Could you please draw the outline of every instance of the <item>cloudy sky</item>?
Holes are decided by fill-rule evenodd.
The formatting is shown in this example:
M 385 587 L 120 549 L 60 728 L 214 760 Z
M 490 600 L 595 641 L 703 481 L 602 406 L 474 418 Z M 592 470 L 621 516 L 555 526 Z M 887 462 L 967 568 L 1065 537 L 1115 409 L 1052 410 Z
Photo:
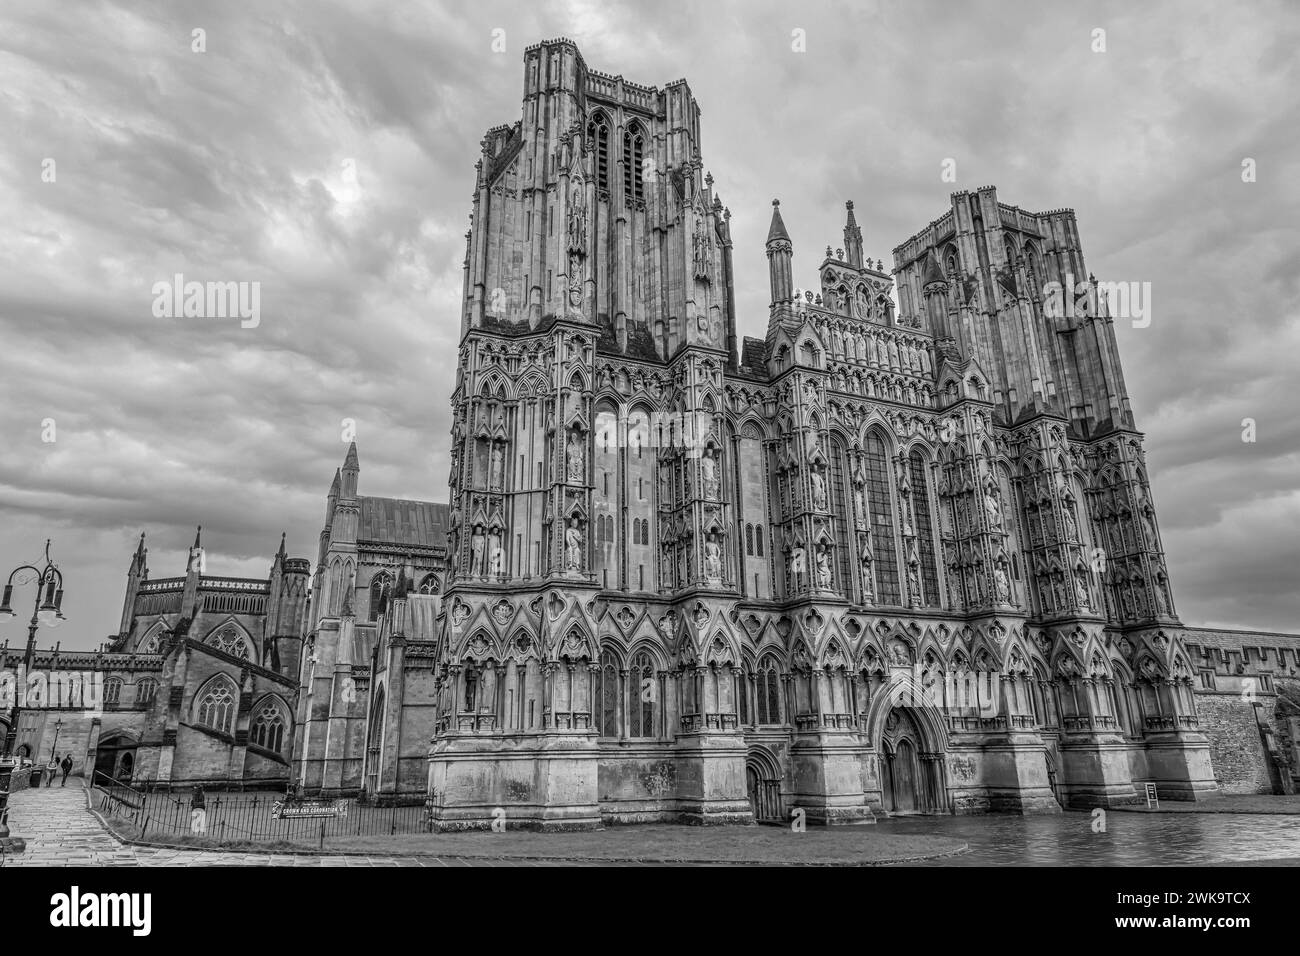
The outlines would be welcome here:
M 202 523 L 210 573 L 264 575 L 284 529 L 291 553 L 314 558 L 327 488 L 344 454 L 340 422 L 355 419 L 364 493 L 446 500 L 449 411 L 463 250 L 479 141 L 485 129 L 519 119 L 524 46 L 560 34 L 577 40 L 590 67 L 656 86 L 686 76 L 703 110 L 704 159 L 733 215 L 741 334 L 763 334 L 768 286 L 762 244 L 774 195 L 795 242 L 796 285 L 814 285 L 819 249 L 840 244 L 844 199 L 854 199 L 868 255 L 890 261 L 892 247 L 944 212 L 951 190 L 997 184 L 1001 200 L 1032 210 L 1074 207 L 1091 270 L 1101 278 L 1152 283 L 1151 326 L 1117 328 L 1133 403 L 1148 449 L 1176 601 L 1187 624 L 1300 631 L 1300 423 L 1295 416 L 1300 293 L 1300 14 L 1292 3 L 961 4 L 392 2 L 305 0 L 4 0 L 0 15 L 0 570 L 38 557 L 48 536 L 67 579 L 66 622 L 40 642 L 91 648 L 117 629 L 126 566 L 139 532 L 147 531 L 153 577 L 183 574 L 184 550 Z M 190 279 L 261 283 L 261 322 L 154 317 L 152 286 L 179 273 Z M 23 641 L 22 619 L 0 629 L 0 640 Z M 956 160 L 957 183 L 941 182 L 941 163 Z M 1256 420 L 1256 442 L 1242 442 L 1242 419 Z M 1255 160 L 1257 182 L 1242 182 L 1244 159 Z

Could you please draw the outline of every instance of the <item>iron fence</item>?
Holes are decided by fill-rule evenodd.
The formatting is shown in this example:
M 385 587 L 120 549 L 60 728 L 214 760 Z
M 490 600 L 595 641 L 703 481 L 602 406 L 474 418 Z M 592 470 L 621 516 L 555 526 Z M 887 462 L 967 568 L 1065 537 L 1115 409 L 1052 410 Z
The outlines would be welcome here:
M 287 800 L 283 795 L 272 793 L 206 793 L 200 813 L 191 804 L 190 795 L 132 791 L 129 787 L 98 785 L 100 811 L 135 825 L 141 838 L 166 842 L 179 838 L 224 843 L 282 843 L 323 847 L 328 841 L 430 832 L 429 810 L 424 806 L 371 806 L 352 799 L 322 800 Z

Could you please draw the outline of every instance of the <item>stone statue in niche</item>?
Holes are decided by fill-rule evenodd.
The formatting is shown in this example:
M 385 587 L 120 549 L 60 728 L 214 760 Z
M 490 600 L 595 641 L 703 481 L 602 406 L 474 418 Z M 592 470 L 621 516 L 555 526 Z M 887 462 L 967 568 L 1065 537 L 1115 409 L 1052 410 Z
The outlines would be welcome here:
M 994 481 L 990 477 L 986 482 L 984 494 L 984 503 L 987 516 L 991 526 L 997 528 L 1002 528 L 1002 517 L 1001 504 Z
M 796 575 L 805 573 L 806 565 L 805 549 L 803 545 L 796 543 L 791 550 L 791 571 Z
M 493 527 L 489 532 L 487 541 L 489 574 L 496 575 L 504 573 L 504 552 L 502 546 L 501 530 Z
M 565 542 L 566 568 L 570 571 L 580 571 L 582 567 L 582 552 L 583 536 L 576 517 L 570 518 L 569 525 L 565 532 Z
M 1062 508 L 1062 518 L 1066 541 L 1073 542 L 1078 540 L 1078 531 L 1076 521 L 1073 514 L 1073 504 L 1067 501 Z
M 569 482 L 582 482 L 584 478 L 584 453 L 578 438 L 578 431 L 570 432 L 566 449 L 567 467 L 567 474 Z
M 917 564 L 913 563 L 908 566 L 908 584 L 911 595 L 919 601 L 922 597 L 921 582 Z
M 1076 600 L 1080 608 L 1090 608 L 1090 599 L 1085 577 L 1085 572 L 1081 570 L 1076 570 L 1075 575 L 1075 592 Z
M 1154 549 L 1156 545 L 1157 539 L 1155 524 L 1153 518 L 1152 512 L 1149 508 L 1142 511 L 1142 516 L 1147 535 L 1148 544 Z
M 471 538 L 471 561 L 470 574 L 476 576 L 481 576 L 484 572 L 484 563 L 483 565 L 485 540 L 482 525 L 475 525 Z
M 571 192 L 568 222 L 568 235 L 569 251 L 577 253 L 585 253 L 587 245 L 586 214 L 584 205 L 583 188 L 581 181 L 576 181 Z
M 997 564 L 994 569 L 995 592 L 997 603 L 1004 604 L 1009 604 L 1011 596 L 1009 579 L 1004 567 L 1002 564 Z
M 706 577 L 711 581 L 720 581 L 722 576 L 722 561 L 720 545 L 715 535 L 711 535 L 705 545 L 705 565 Z
M 703 489 L 705 497 L 711 500 L 717 500 L 719 491 L 719 482 L 717 474 L 717 464 L 714 449 L 706 448 L 702 454 L 700 463 Z
M 490 456 L 490 487 L 494 489 L 499 489 L 502 485 L 503 461 L 503 450 L 500 443 L 494 442 L 491 449 Z
M 814 509 L 821 511 L 827 510 L 827 497 L 825 481 L 819 469 L 813 468 L 810 472 L 810 476 L 812 487 L 812 502 Z
M 818 587 L 827 590 L 831 588 L 832 582 L 832 574 L 830 558 L 830 548 L 823 545 L 817 552 L 816 561 L 816 574 Z

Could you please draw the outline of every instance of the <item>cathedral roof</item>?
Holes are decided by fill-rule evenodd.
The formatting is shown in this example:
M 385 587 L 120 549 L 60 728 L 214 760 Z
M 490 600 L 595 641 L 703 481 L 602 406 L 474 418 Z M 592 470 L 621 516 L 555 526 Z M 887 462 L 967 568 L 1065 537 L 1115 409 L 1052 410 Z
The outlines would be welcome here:
M 393 498 L 362 496 L 358 539 L 386 543 L 432 547 L 445 547 L 450 507 L 446 504 Z
M 770 243 L 776 240 L 784 240 L 789 241 L 790 238 L 788 234 L 779 210 L 779 200 L 774 199 L 772 203 L 773 209 L 773 213 L 770 227 L 766 242 Z

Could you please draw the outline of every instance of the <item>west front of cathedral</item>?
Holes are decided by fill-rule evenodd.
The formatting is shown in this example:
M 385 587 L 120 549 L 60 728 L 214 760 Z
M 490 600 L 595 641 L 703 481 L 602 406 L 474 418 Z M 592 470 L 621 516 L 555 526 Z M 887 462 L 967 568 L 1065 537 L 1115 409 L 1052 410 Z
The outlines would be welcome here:
M 795 289 L 793 240 L 774 201 L 765 247 L 771 299 L 765 337 L 738 339 L 730 216 L 701 161 L 701 113 L 685 80 L 653 88 L 589 69 L 574 43 L 560 38 L 526 50 L 521 120 L 486 132 L 475 174 L 452 412 L 448 505 L 362 495 L 360 456 L 353 445 L 331 488 L 307 596 L 273 602 L 277 619 L 200 619 L 202 579 L 173 581 L 181 621 L 131 611 L 160 588 L 136 572 L 115 651 L 151 651 L 162 679 L 204 661 L 202 675 L 151 692 L 172 709 L 153 742 L 209 739 L 202 681 L 220 679 L 233 701 L 228 745 L 258 754 L 257 773 L 310 793 L 427 804 L 434 827 L 585 828 L 620 822 L 748 823 L 786 819 L 800 809 L 810 824 L 850 824 L 908 812 L 1039 812 L 1137 802 L 1153 784 L 1163 800 L 1197 800 L 1216 790 L 1288 790 L 1300 752 L 1300 641 L 1293 636 L 1190 630 L 1177 618 L 1140 434 L 1131 411 L 1107 299 L 1073 292 L 1088 270 L 1072 210 L 1032 213 L 1000 201 L 993 187 L 955 193 L 943 214 L 893 249 L 892 267 L 866 256 L 851 202 L 840 246 L 818 257 L 817 289 Z M 264 684 L 291 729 L 248 750 Z M 135 767 L 201 767 L 185 755 L 144 756 Z M 308 572 L 282 549 L 272 574 Z M 1254 675 L 1259 700 L 1233 697 L 1244 674 Z M 249 636 L 244 654 L 231 654 L 232 624 Z M 231 762 L 205 779 L 238 779 Z M 208 627 L 227 641 L 207 650 Z

